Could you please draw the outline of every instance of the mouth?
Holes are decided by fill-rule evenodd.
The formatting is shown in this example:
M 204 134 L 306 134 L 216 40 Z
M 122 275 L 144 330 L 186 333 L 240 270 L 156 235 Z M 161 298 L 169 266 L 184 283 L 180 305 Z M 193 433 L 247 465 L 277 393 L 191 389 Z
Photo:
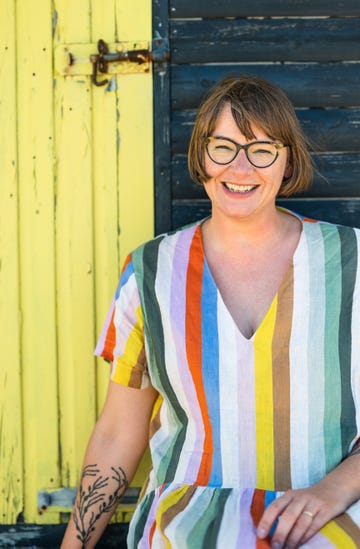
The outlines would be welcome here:
M 237 185 L 229 183 L 223 182 L 223 186 L 231 193 L 236 194 L 247 194 L 257 188 L 257 185 Z

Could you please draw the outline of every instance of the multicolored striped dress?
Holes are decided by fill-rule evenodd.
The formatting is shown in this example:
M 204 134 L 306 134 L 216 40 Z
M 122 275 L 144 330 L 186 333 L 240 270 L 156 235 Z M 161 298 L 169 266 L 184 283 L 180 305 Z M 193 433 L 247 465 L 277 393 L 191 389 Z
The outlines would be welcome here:
M 96 353 L 112 361 L 112 381 L 140 389 L 151 385 L 160 393 L 153 411 L 150 429 L 151 472 L 130 525 L 128 543 L 129 548 L 213 549 L 270 548 L 270 538 L 260 541 L 256 536 L 256 526 L 266 506 L 289 488 L 304 488 L 320 480 L 349 454 L 360 434 L 360 230 L 298 218 L 302 220 L 302 233 L 291 264 L 261 324 L 249 340 L 242 335 L 223 301 L 207 263 L 202 243 L 201 222 L 147 242 L 128 256 Z M 360 504 L 359 500 L 343 514 L 329 523 L 303 547 L 354 549 L 360 547 Z

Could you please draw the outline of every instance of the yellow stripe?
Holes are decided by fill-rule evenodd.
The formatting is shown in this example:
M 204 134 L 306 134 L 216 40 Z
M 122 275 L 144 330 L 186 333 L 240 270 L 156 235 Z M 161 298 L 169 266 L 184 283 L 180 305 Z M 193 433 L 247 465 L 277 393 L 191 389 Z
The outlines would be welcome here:
M 137 320 L 127 339 L 123 354 L 118 358 L 114 372 L 112 376 L 112 380 L 125 386 L 129 385 L 132 371 L 135 364 L 137 363 L 139 355 L 143 346 L 143 319 L 141 307 L 138 305 L 136 312 Z
M 277 298 L 275 298 L 256 333 L 254 343 L 255 373 L 256 432 L 257 478 L 257 488 L 274 490 L 274 447 L 273 424 L 273 396 L 272 373 L 272 342 L 276 316 L 277 306 Z
M 155 418 L 162 404 L 163 400 L 162 396 L 159 394 L 156 401 L 155 402 L 152 412 L 151 421 Z
M 164 514 L 171 507 L 177 504 L 182 498 L 186 493 L 190 486 L 186 485 L 171 493 L 163 500 L 159 503 L 158 510 L 156 516 L 156 523 L 160 533 L 166 544 L 166 549 L 172 549 L 169 541 L 162 529 L 161 525 L 161 521 Z
M 334 544 L 335 547 L 339 549 L 357 549 L 357 546 L 350 536 L 333 520 L 325 525 L 320 531 L 321 534 Z

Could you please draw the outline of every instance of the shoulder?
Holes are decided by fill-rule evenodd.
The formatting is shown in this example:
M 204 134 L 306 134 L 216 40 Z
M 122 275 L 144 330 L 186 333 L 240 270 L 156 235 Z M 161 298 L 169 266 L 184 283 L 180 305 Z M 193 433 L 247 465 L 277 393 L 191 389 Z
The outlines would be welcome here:
M 169 232 L 161 234 L 143 243 L 131 252 L 130 256 L 133 262 L 141 260 L 143 261 L 147 258 L 153 258 L 157 257 L 161 250 L 166 251 L 169 253 L 179 247 L 183 249 L 191 242 L 194 235 L 202 222 L 201 220 L 182 227 L 181 227 Z

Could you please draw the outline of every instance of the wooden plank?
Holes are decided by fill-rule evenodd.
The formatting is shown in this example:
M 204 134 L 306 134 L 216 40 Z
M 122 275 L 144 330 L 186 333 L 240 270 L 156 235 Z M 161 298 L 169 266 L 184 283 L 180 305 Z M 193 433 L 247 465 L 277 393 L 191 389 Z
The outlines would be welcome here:
M 59 402 L 61 413 L 60 431 L 61 463 L 61 487 L 77 486 L 86 445 L 96 417 L 95 362 L 92 358 L 94 345 L 95 321 L 94 317 L 93 186 L 93 155 L 90 77 L 69 77 L 57 76 L 55 84 L 55 118 L 57 167 L 56 208 L 56 265 L 59 389 Z M 55 0 L 56 26 L 54 30 L 54 46 L 60 43 L 87 43 L 91 41 L 90 17 L 91 7 L 88 0 L 79 0 L 72 4 L 65 0 Z M 42 489 L 49 488 L 43 484 Z
M 360 5 L 358 0 L 303 0 L 299 1 L 279 0 L 274 0 L 270 2 L 267 0 L 243 0 L 240 2 L 233 0 L 224 0 L 220 2 L 217 0 L 198 0 L 195 2 L 192 0 L 172 0 L 170 8 L 171 17 L 176 18 L 181 18 L 202 17 L 206 18 L 221 17 L 241 17 L 254 16 L 258 17 L 281 16 L 300 16 L 306 14 L 308 17 L 313 16 L 352 16 L 360 15 Z
M 120 269 L 120 262 L 118 240 L 118 199 L 119 187 L 117 163 L 118 159 L 118 125 L 119 119 L 117 85 L 117 78 L 113 76 L 108 86 L 103 87 L 89 86 L 92 100 L 93 179 L 94 213 L 94 263 L 95 281 L 95 339 L 100 335 L 118 280 Z M 108 42 L 113 39 L 116 33 L 115 6 L 115 1 L 92 0 L 91 32 L 93 41 L 103 38 Z M 109 367 L 101 358 L 96 360 L 96 402 L 98 415 L 103 405 L 108 384 L 109 374 Z
M 59 515 L 50 513 L 46 516 L 39 515 L 37 507 L 37 492 L 41 486 L 56 487 L 59 482 L 57 390 L 56 341 L 54 222 L 54 173 L 52 79 L 52 15 L 51 4 L 44 0 L 37 0 L 31 3 L 16 3 L 17 85 L 17 105 L 20 242 L 20 273 L 22 328 L 22 363 L 24 458 L 25 462 L 24 475 L 25 496 L 24 507 L 24 519 L 29 522 L 56 522 Z
M 319 199 L 304 199 L 294 198 L 292 199 L 282 199 L 278 201 L 279 205 L 286 207 L 303 215 L 314 218 L 335 223 L 358 227 L 360 228 L 360 199 L 339 199 L 335 198 Z M 192 222 L 198 220 L 202 219 L 210 215 L 210 200 L 181 200 L 179 201 L 174 201 L 173 209 L 172 228 L 174 229 Z
M 356 106 L 359 102 L 360 88 L 360 63 L 307 63 L 285 64 L 259 64 L 195 65 L 188 66 L 178 65 L 173 67 L 171 80 L 172 96 L 172 108 L 176 110 L 197 108 L 202 98 L 218 80 L 226 76 L 242 74 L 256 75 L 274 82 L 285 90 L 296 107 L 309 107 L 316 108 Z
M 147 74 L 125 75 L 118 76 L 119 134 L 120 143 L 118 159 L 119 195 L 118 200 L 120 227 L 119 225 L 119 236 L 120 262 L 124 260 L 127 254 L 142 242 L 152 237 L 154 233 L 154 199 L 153 160 L 153 117 L 152 106 L 153 102 L 152 81 L 152 76 L 151 72 Z M 151 41 L 151 6 L 146 0 L 116 0 L 116 16 L 117 32 L 126 40 L 134 39 L 135 35 L 139 36 L 139 40 Z
M 215 62 L 220 63 L 295 61 L 300 62 L 360 60 L 360 18 L 317 18 L 263 19 L 223 19 L 210 20 L 173 21 L 171 25 L 171 59 L 173 64 L 210 63 Z
M 355 198 L 360 197 L 360 152 L 344 154 L 338 153 L 326 153 L 313 155 L 315 165 L 317 170 L 314 175 L 314 181 L 312 187 L 307 191 L 306 196 L 311 197 L 340 197 Z M 205 196 L 202 187 L 192 182 L 188 173 L 186 156 L 179 155 L 174 158 L 172 166 L 172 195 L 174 199 L 201 198 Z
M 360 148 L 360 108 L 346 109 L 327 109 L 319 108 L 317 109 L 298 109 L 297 114 L 304 131 L 314 144 L 315 150 L 338 151 L 352 151 Z M 171 131 L 172 140 L 171 141 L 173 154 L 186 154 L 196 114 L 196 110 L 188 110 L 184 111 L 176 111 L 172 112 Z
M 154 150 L 155 160 L 154 171 L 155 193 L 155 234 L 159 234 L 167 230 L 171 223 L 171 188 L 170 181 L 171 177 L 170 166 L 170 150 L 171 146 L 170 127 L 170 65 L 166 62 L 162 67 L 154 69 L 154 96 Z M 169 29 L 168 24 L 169 4 L 167 0 L 153 0 L 153 22 L 154 36 L 158 35 L 167 43 L 169 39 Z
M 1 488 L 0 507 L 0 523 L 5 524 L 15 523 L 23 509 L 23 456 L 21 378 L 20 333 L 19 256 L 18 197 L 16 127 L 16 85 L 15 0 L 0 0 L 0 80 L 2 84 L 0 88 L 0 164 L 2 168 L 0 212 L 0 326 L 2 357 L 0 372 L 0 484 Z

